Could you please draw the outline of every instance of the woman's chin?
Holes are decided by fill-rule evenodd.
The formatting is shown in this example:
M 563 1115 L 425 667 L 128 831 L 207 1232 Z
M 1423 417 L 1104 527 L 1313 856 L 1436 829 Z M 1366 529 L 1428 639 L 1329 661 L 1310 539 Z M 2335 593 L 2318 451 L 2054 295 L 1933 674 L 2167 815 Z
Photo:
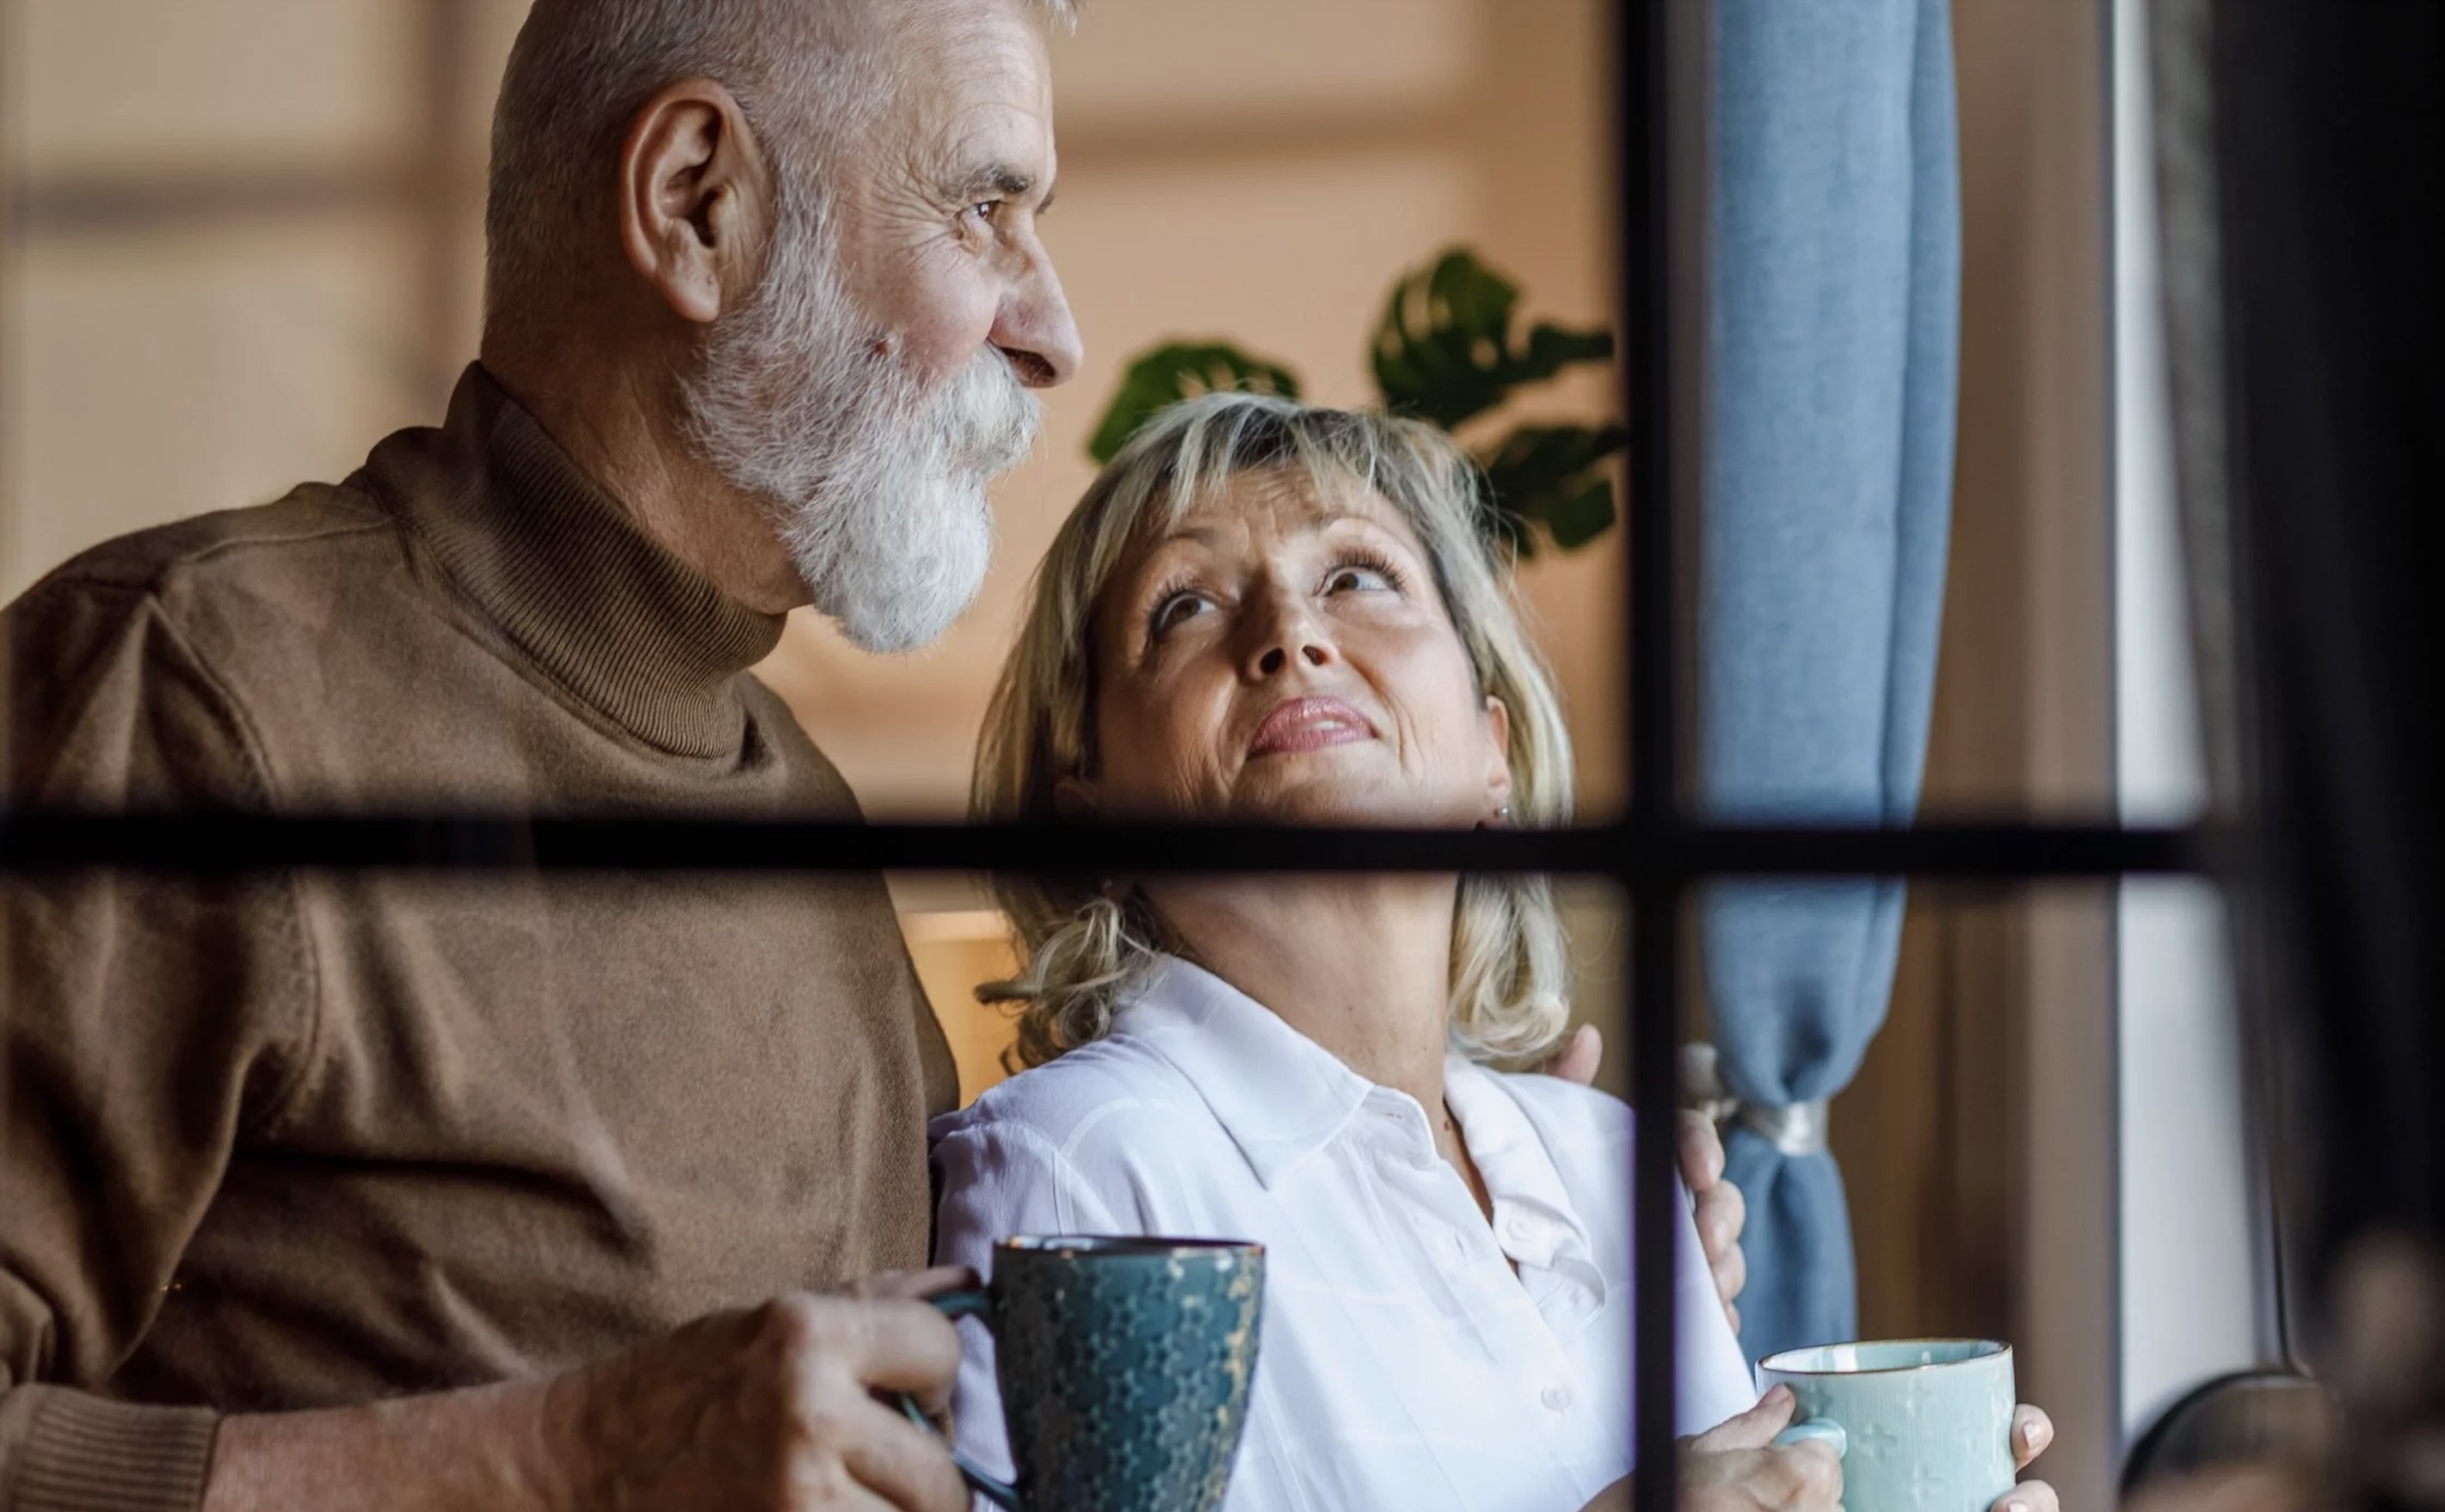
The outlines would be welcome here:
M 1384 784 L 1304 783 L 1274 791 L 1242 794 L 1227 817 L 1243 822 L 1322 828 L 1465 828 L 1432 805 L 1397 792 L 1387 792 Z

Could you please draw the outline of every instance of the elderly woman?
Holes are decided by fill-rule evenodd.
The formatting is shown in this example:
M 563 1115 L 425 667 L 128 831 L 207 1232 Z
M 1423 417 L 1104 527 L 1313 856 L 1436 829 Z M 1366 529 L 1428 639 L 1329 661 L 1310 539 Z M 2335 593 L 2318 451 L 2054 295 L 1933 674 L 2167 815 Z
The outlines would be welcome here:
M 943 1261 L 987 1269 L 993 1240 L 1020 1231 L 1208 1235 L 1257 1240 L 1270 1252 L 1260 1362 L 1230 1512 L 1384 1508 L 1575 1512 L 1631 1473 L 1631 1112 L 1616 1100 L 1571 1082 L 1491 1069 L 1540 1062 L 1567 1028 L 1565 938 L 1541 879 L 1430 876 L 1113 878 L 1095 887 L 1005 876 L 997 886 L 1028 953 L 1024 972 L 994 992 L 1018 1003 L 1020 1074 L 935 1127 Z M 1096 480 L 1052 547 L 985 727 L 974 795 L 979 813 L 1000 818 L 1170 818 L 1418 826 L 1559 825 L 1569 818 L 1572 760 L 1555 693 L 1488 551 L 1469 463 L 1437 430 L 1413 422 L 1235 393 L 1185 402 L 1150 422 Z M 1687 1505 L 1834 1507 L 1839 1468 L 1818 1447 L 1769 1448 L 1790 1404 L 1758 1399 L 1686 1215 L 1679 1224 L 1682 1431 L 1716 1430 L 1683 1458 Z M 961 1445 L 987 1465 L 1008 1466 L 988 1337 L 971 1325 L 957 1415 Z

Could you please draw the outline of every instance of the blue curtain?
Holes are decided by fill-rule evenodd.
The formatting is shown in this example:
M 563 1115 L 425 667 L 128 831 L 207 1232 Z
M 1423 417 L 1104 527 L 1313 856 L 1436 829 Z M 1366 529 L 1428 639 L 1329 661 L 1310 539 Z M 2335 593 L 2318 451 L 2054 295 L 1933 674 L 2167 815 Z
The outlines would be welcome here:
M 1948 540 L 1955 414 L 1960 239 L 1953 72 L 1947 0 L 1722 0 L 1714 7 L 1708 446 L 1700 607 L 1701 794 L 1712 816 L 1742 821 L 1905 822 L 1913 814 L 1926 746 Z M 1709 1011 L 1726 1082 L 1747 1108 L 1726 1136 L 1729 1172 L 1749 1200 L 1744 1343 L 1752 1355 L 1856 1335 L 1855 1268 L 1842 1179 L 1801 1109 L 1847 1085 L 1886 1012 L 1905 901 L 1898 882 L 1723 885 L 1703 909 Z

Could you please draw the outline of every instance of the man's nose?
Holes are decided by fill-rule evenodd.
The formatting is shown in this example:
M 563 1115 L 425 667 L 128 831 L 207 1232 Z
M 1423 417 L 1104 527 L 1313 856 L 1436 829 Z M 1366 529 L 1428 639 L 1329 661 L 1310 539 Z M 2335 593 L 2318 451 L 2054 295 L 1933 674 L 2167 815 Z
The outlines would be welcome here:
M 1083 345 L 1064 292 L 1050 259 L 1039 252 L 1033 261 L 1028 278 L 1003 302 L 989 340 L 1009 358 L 1023 383 L 1034 388 L 1047 388 L 1066 383 L 1074 377 L 1083 360 Z

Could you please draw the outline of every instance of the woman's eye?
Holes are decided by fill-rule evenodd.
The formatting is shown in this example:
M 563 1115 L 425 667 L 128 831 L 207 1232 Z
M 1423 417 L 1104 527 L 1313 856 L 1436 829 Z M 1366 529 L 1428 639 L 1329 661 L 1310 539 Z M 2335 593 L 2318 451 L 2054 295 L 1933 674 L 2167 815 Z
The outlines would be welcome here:
M 1348 565 L 1335 569 L 1329 576 L 1325 585 L 1327 592 L 1362 591 L 1387 591 L 1393 587 L 1389 575 L 1380 569 L 1358 565 Z
M 966 206 L 965 214 L 973 216 L 980 221 L 990 223 L 999 207 L 999 201 L 982 201 Z
M 1207 610 L 1211 606 L 1204 596 L 1196 593 L 1184 592 L 1171 595 L 1158 605 L 1150 618 L 1149 626 L 1153 634 L 1160 635 L 1175 627 L 1180 624 Z

